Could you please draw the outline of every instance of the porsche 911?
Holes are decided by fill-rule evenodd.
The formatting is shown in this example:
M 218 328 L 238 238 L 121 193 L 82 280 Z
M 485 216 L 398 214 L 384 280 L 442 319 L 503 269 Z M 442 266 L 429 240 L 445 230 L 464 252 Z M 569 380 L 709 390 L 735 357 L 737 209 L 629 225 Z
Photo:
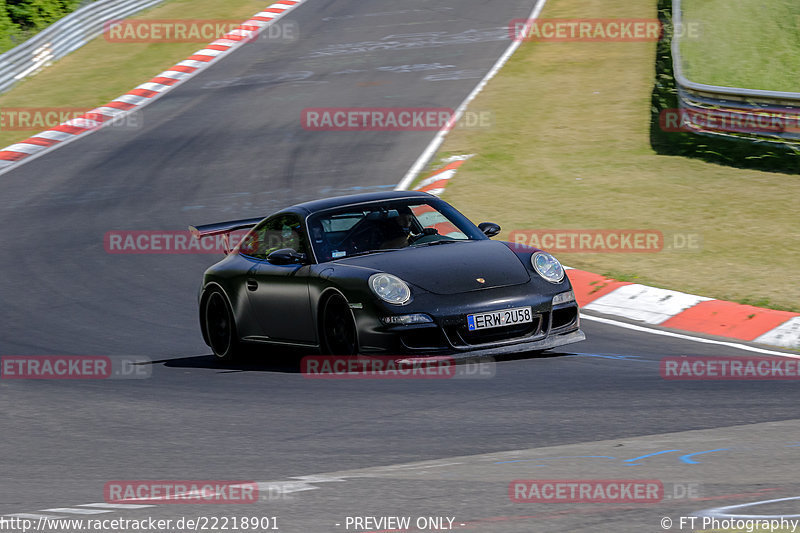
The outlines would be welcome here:
M 496 223 L 474 224 L 447 202 L 424 192 L 384 192 L 323 199 L 288 207 L 270 216 L 189 227 L 197 239 L 247 231 L 243 238 L 228 250 L 226 257 L 206 270 L 199 293 L 199 317 L 203 338 L 217 357 L 231 360 L 249 345 L 262 345 L 267 352 L 289 346 L 333 355 L 495 355 L 513 352 L 540 351 L 583 340 L 577 303 L 564 267 L 554 256 L 539 249 L 491 239 L 502 230 Z

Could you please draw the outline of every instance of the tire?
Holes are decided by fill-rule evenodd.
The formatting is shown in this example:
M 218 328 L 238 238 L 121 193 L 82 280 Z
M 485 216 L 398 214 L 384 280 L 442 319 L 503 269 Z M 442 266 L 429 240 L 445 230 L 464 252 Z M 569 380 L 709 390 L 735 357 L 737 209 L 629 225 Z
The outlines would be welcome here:
M 358 355 L 358 340 L 356 326 L 350 309 L 345 299 L 339 295 L 333 295 L 325 300 L 322 309 L 321 318 L 321 346 L 323 354 L 330 355 Z
M 240 345 L 232 311 L 225 296 L 220 290 L 214 289 L 209 294 L 204 303 L 202 315 L 209 345 L 218 359 L 228 361 L 236 359 L 241 353 Z

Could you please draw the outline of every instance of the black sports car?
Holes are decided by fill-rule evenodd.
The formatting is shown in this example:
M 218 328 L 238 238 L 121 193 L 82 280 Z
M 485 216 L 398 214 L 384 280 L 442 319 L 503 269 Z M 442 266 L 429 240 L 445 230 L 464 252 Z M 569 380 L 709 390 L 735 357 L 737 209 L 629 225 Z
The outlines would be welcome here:
M 199 238 L 252 228 L 224 259 L 206 270 L 199 296 L 200 320 L 204 340 L 219 358 L 233 358 L 245 343 L 304 347 L 336 355 L 361 354 L 489 354 L 546 349 L 585 339 L 579 327 L 579 310 L 563 267 L 552 255 L 537 249 L 489 239 L 501 231 L 497 224 L 483 223 L 477 227 L 448 203 L 424 192 L 392 192 L 357 195 L 319 200 L 292 206 L 264 219 L 241 220 L 189 228 Z

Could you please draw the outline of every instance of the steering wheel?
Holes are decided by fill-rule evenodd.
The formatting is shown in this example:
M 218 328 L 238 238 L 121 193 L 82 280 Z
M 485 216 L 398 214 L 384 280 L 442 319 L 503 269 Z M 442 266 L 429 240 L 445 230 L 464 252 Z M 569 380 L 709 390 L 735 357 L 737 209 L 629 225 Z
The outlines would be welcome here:
M 438 236 L 439 234 L 438 229 L 431 227 L 424 227 L 421 233 L 414 235 L 409 235 L 409 243 L 412 244 L 426 237 L 431 236 Z

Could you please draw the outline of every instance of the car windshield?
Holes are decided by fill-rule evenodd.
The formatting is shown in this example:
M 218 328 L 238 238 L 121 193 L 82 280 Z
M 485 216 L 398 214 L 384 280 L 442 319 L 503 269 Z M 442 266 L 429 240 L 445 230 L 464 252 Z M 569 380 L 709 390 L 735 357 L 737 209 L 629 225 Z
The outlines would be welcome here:
M 482 240 L 486 238 L 477 227 L 451 206 L 443 201 L 414 199 L 410 200 L 363 204 L 329 210 L 310 216 L 308 225 L 312 243 L 318 261 L 323 262 L 358 255 L 391 251 L 411 247 L 418 247 L 475 240 Z

